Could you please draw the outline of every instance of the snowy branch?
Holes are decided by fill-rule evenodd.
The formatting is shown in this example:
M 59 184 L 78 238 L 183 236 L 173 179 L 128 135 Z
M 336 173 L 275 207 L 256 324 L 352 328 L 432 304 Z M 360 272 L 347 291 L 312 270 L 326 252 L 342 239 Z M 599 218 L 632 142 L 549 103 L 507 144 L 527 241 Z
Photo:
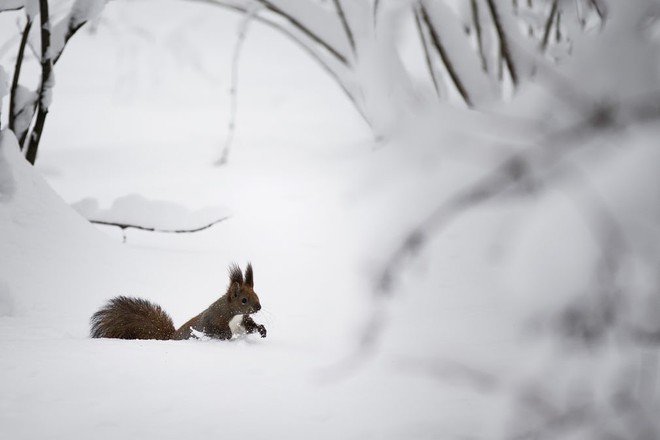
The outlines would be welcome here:
M 124 223 L 101 220 L 88 219 L 89 223 L 105 226 L 119 227 L 122 232 L 122 239 L 123 243 L 126 243 L 126 229 L 135 229 L 150 232 L 179 234 L 196 233 L 208 229 L 217 224 L 227 220 L 230 216 L 225 216 L 202 226 L 188 229 L 184 228 L 172 229 L 168 229 L 144 226 L 135 224 Z
M 48 0 L 39 0 L 41 28 L 41 82 L 39 92 L 38 107 L 36 120 L 31 134 L 29 140 L 26 153 L 26 158 L 31 164 L 35 163 L 38 148 L 48 112 L 51 98 L 52 88 L 54 84 L 53 67 L 53 61 L 51 51 L 51 28 L 48 3 Z
M 17 96 L 19 85 L 19 81 L 29 34 L 32 26 L 32 20 L 30 16 L 28 16 L 21 38 L 15 64 L 10 94 L 9 115 L 9 129 L 12 130 L 20 141 L 19 145 L 23 146 L 26 131 L 22 133 L 17 132 L 16 128 L 16 119 L 19 112 L 26 111 L 25 105 L 18 109 Z

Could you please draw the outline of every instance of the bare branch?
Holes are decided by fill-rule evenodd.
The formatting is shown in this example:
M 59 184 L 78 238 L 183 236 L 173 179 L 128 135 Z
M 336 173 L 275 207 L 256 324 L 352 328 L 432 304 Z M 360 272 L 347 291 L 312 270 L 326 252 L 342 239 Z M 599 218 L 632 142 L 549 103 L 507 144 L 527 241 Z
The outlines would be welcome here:
M 325 53 L 321 53 L 316 46 L 312 42 L 308 41 L 276 21 L 271 20 L 260 15 L 256 15 L 253 19 L 280 32 L 297 44 L 310 56 L 332 77 L 355 107 L 365 122 L 372 128 L 372 123 L 365 113 L 358 101 L 357 97 L 348 89 L 344 81 L 332 65 L 332 61 L 338 61 L 334 56 L 328 60 Z M 216 0 L 187 0 L 187 1 L 205 4 L 223 8 L 240 13 L 249 13 L 249 8 L 221 2 Z M 342 66 L 347 67 L 346 63 L 341 63 Z
M 269 10 L 284 18 L 291 23 L 291 25 L 300 31 L 312 40 L 324 48 L 343 64 L 348 64 L 346 57 L 344 56 L 335 48 L 316 34 L 302 23 L 294 17 L 270 2 L 269 0 L 256 0 Z
M 436 75 L 435 70 L 432 63 L 428 46 L 427 38 L 423 29 L 420 17 L 420 12 L 416 9 L 414 14 L 416 26 L 418 30 L 420 39 L 425 57 L 425 59 L 429 73 L 437 95 L 439 97 L 441 96 L 440 89 Z
M 497 10 L 493 0 L 485 0 L 489 8 L 490 12 L 500 44 L 501 54 L 509 72 L 514 86 L 517 86 L 519 82 L 519 78 L 509 45 L 508 39 L 504 30 Z
M 450 78 L 461 96 L 468 107 L 473 107 L 473 104 L 469 95 L 459 76 L 455 70 L 451 61 L 443 45 L 440 40 L 439 36 L 424 5 L 420 2 L 420 11 L 422 20 L 429 30 L 432 42 L 445 67 Z
M 488 67 L 484 51 L 482 30 L 480 21 L 478 4 L 477 0 L 470 0 L 473 25 L 475 29 L 475 34 L 477 41 L 477 46 L 482 68 L 484 72 L 488 73 Z
M 573 152 L 588 144 L 585 140 L 594 136 L 594 130 L 620 129 L 619 121 L 616 120 L 612 109 L 595 108 L 585 119 L 570 127 L 549 136 L 534 148 L 512 155 L 491 172 L 476 182 L 470 185 L 439 206 L 424 220 L 409 232 L 387 261 L 377 280 L 376 291 L 381 294 L 390 293 L 395 272 L 407 257 L 416 255 L 428 240 L 429 236 L 443 229 L 467 210 L 488 201 L 501 194 L 528 184 L 535 178 L 532 163 L 542 164 L 546 170 L 558 164 L 567 152 Z M 657 118 L 658 110 L 653 114 L 645 115 L 645 119 Z M 644 122 L 640 115 L 638 122 Z
M 256 15 L 259 12 L 255 9 L 246 14 L 240 25 L 232 59 L 230 97 L 230 116 L 227 137 L 222 152 L 221 156 L 216 163 L 218 165 L 223 165 L 227 163 L 236 128 L 238 89 L 238 66 L 240 55 L 250 22 Z
M 350 45 L 354 55 L 356 54 L 356 47 L 354 37 L 341 4 L 341 0 L 333 0 L 336 8 Z
M 542 40 L 540 44 L 540 49 L 543 54 L 546 50 L 548 45 L 551 28 L 557 14 L 558 6 L 558 0 L 553 0 L 550 12 L 545 24 L 544 29 Z

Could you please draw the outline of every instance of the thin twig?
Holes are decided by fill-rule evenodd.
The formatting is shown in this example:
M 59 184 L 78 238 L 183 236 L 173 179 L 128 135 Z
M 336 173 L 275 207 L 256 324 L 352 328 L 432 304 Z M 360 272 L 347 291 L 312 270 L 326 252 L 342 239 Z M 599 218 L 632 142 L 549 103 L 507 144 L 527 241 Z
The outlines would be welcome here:
M 331 67 L 330 61 L 324 58 L 325 54 L 320 53 L 310 42 L 303 39 L 301 37 L 285 27 L 281 24 L 259 15 L 254 17 L 255 20 L 280 32 L 297 44 L 310 56 L 317 61 L 323 70 L 334 79 L 349 100 L 353 103 L 354 107 L 373 132 L 373 125 L 361 106 L 356 96 L 349 90 L 344 81 L 333 67 Z M 205 4 L 223 8 L 240 13 L 248 13 L 249 9 L 245 7 L 229 4 L 216 0 L 186 0 L 192 2 Z M 341 67 L 347 67 L 343 62 Z
M 65 35 L 64 40 L 64 44 L 59 52 L 55 56 L 53 60 L 53 64 L 57 63 L 64 51 L 64 49 L 69 40 L 87 23 L 87 21 L 83 21 L 75 23 L 71 21 L 68 26 Z
M 462 98 L 468 107 L 473 107 L 473 104 L 469 95 L 459 76 L 455 70 L 453 65 L 433 25 L 430 17 L 426 9 L 422 3 L 419 4 L 421 16 L 423 21 L 429 30 L 432 42 L 446 69 L 448 74 Z
M 238 79 L 239 81 L 238 69 L 241 50 L 243 46 L 249 25 L 253 18 L 257 15 L 258 11 L 256 8 L 246 14 L 240 24 L 232 58 L 230 95 L 230 114 L 227 137 L 222 152 L 221 156 L 216 163 L 218 165 L 223 165 L 227 163 L 229 154 L 236 130 L 237 107 L 238 101 Z
M 550 12 L 545 24 L 544 31 L 542 39 L 540 46 L 540 50 L 543 54 L 546 51 L 553 22 L 555 21 L 555 17 L 557 13 L 558 7 L 558 0 L 554 0 L 552 4 Z
M 373 20 L 374 30 L 376 27 L 377 23 L 378 11 L 379 13 L 380 0 L 376 0 L 374 1 L 373 10 Z
M 346 57 L 343 55 L 329 43 L 316 34 L 297 19 L 285 11 L 273 4 L 268 0 L 256 0 L 270 11 L 284 18 L 292 24 L 292 26 L 296 28 L 312 40 L 324 48 L 343 64 L 348 64 Z
M 50 95 L 53 84 L 53 61 L 50 54 L 51 40 L 51 28 L 48 4 L 48 0 L 40 0 L 41 42 L 41 81 L 39 93 L 37 117 L 29 139 L 29 143 L 27 147 L 26 158 L 30 164 L 34 164 L 36 160 L 36 156 L 49 108 Z
M 416 9 L 414 14 L 416 26 L 418 30 L 420 39 L 424 53 L 427 66 L 437 96 L 441 97 L 440 89 L 436 75 L 435 70 L 432 63 L 428 46 L 427 38 L 423 29 L 420 17 L 420 13 L 418 9 Z
M 481 24 L 479 15 L 478 0 L 471 0 L 471 12 L 473 24 L 477 41 L 477 46 L 482 68 L 484 72 L 488 73 L 488 67 L 483 45 L 483 38 Z
M 485 0 L 489 8 L 490 12 L 499 41 L 500 42 L 501 54 L 509 71 L 513 85 L 517 86 L 519 81 L 519 77 L 512 55 L 507 37 L 502 25 L 500 17 L 493 0 Z
M 354 57 L 356 54 L 356 47 L 354 37 L 348 22 L 342 6 L 340 0 L 333 0 L 343 27 L 350 44 Z
M 167 233 L 175 233 L 179 234 L 184 233 L 195 233 L 209 228 L 230 218 L 229 215 L 215 220 L 203 226 L 190 229 L 163 229 L 132 224 L 90 219 L 87 220 L 93 224 L 118 227 L 123 230 L 131 228 L 150 232 Z

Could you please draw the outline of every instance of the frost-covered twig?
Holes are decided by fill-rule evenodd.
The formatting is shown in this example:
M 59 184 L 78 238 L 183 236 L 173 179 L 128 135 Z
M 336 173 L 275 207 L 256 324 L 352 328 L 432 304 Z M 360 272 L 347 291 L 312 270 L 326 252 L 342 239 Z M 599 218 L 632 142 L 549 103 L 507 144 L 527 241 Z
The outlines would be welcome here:
M 234 49 L 232 60 L 230 94 L 230 112 L 227 137 L 220 157 L 216 163 L 218 165 L 223 165 L 227 163 L 236 128 L 237 109 L 238 99 L 238 78 L 239 80 L 238 70 L 240 54 L 244 43 L 249 25 L 252 20 L 258 13 L 257 6 L 245 14 L 239 26 L 237 38 Z
M 32 18 L 28 15 L 27 19 L 21 38 L 17 55 L 10 92 L 9 111 L 9 116 L 8 123 L 9 129 L 15 133 L 19 139 L 24 138 L 23 134 L 16 133 L 16 117 L 19 110 L 17 107 L 16 96 L 19 85 L 19 80 L 22 67 L 29 34 L 32 26 Z M 22 143 L 18 144 L 22 146 Z
M 432 43 L 445 67 L 452 82 L 468 107 L 473 107 L 472 101 L 467 91 L 455 69 L 443 45 L 428 13 L 422 2 L 419 5 L 422 22 L 427 26 L 430 33 Z
M 51 25 L 47 0 L 39 0 L 39 4 L 41 29 L 41 82 L 39 90 L 38 108 L 36 120 L 29 139 L 29 143 L 27 147 L 26 158 L 31 164 L 35 163 L 38 148 L 45 123 L 48 114 L 52 90 L 54 83 L 53 66 L 53 62 L 51 50 Z

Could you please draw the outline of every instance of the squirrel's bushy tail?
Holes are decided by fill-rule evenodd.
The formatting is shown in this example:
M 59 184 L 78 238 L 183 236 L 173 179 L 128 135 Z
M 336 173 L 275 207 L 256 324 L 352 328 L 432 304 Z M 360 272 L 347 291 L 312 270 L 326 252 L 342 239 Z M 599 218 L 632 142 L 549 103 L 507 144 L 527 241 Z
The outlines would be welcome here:
M 161 307 L 146 300 L 123 296 L 119 296 L 109 301 L 106 305 L 94 314 L 91 319 L 91 337 L 96 338 L 145 339 L 171 340 L 175 330 L 172 320 L 167 313 L 163 311 Z

